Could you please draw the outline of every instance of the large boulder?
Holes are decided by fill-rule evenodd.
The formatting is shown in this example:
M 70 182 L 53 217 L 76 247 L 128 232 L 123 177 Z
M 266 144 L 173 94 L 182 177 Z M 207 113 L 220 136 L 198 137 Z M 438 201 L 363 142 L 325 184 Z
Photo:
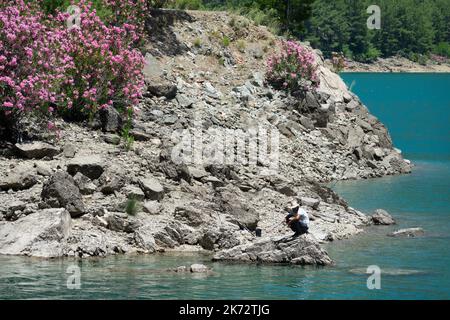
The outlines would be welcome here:
M 16 144 L 15 147 L 16 151 L 19 155 L 29 159 L 40 159 L 46 157 L 52 158 L 61 152 L 59 149 L 53 146 L 46 143 L 40 142 L 32 142 L 30 143 L 26 143 Z
M 321 248 L 317 242 L 309 235 L 303 235 L 296 238 L 266 238 L 253 243 L 240 245 L 231 249 L 219 251 L 213 258 L 214 261 L 232 261 L 247 262 L 270 263 L 288 263 L 302 265 L 331 265 L 333 262 L 325 250 Z
M 69 235 L 71 224 L 71 218 L 69 213 L 64 209 L 47 209 L 27 216 L 14 222 L 0 222 L 0 254 L 9 255 L 23 255 L 48 258 L 55 257 L 63 256 L 63 240 Z
M 372 220 L 375 225 L 392 225 L 396 223 L 392 216 L 389 213 L 382 209 L 379 209 L 375 210 L 371 217 Z
M 78 156 L 69 162 L 68 165 L 67 170 L 69 174 L 74 175 L 79 172 L 83 174 L 93 180 L 97 179 L 101 176 L 104 171 L 104 161 L 98 156 Z
M 60 171 L 56 173 L 44 184 L 41 196 L 44 202 L 49 206 L 53 208 L 66 208 L 67 210 L 73 218 L 81 216 L 85 213 L 85 208 L 80 191 L 72 177 L 65 172 Z

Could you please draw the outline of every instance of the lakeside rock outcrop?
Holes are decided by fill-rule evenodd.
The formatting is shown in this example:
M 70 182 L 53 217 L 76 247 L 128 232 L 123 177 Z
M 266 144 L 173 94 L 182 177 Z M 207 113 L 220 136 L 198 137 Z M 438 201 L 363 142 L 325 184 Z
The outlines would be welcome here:
M 169 250 L 206 250 L 214 252 L 216 260 L 260 261 L 282 263 L 327 265 L 333 263 L 319 243 L 347 238 L 361 232 L 363 227 L 372 223 L 372 218 L 348 206 L 344 199 L 322 184 L 334 180 L 368 178 L 411 172 L 411 166 L 393 146 L 388 131 L 347 88 L 339 76 L 326 68 L 320 52 L 316 52 L 321 84 L 317 91 L 294 97 L 268 87 L 264 82 L 265 59 L 271 52 L 277 39 L 264 27 L 250 25 L 245 29 L 232 27 L 230 14 L 218 12 L 183 12 L 155 10 L 147 26 L 150 37 L 146 50 L 149 63 L 146 69 L 148 89 L 140 105 L 130 133 L 136 141 L 130 150 L 122 146 L 118 134 L 122 122 L 116 114 L 102 114 L 98 131 L 79 124 L 59 121 L 60 139 L 51 139 L 47 133 L 35 134 L 34 138 L 42 142 L 0 149 L 0 254 L 26 255 L 44 257 L 84 257 L 131 253 L 151 253 Z M 262 127 L 279 142 L 268 147 L 279 151 L 252 163 L 218 161 L 226 138 L 238 133 L 247 138 Z M 310 235 L 301 237 L 288 244 L 276 240 L 292 233 L 282 223 L 286 213 L 285 206 L 295 199 L 308 211 L 311 221 Z M 189 150 L 184 156 L 194 154 L 199 132 L 204 146 L 200 159 L 179 161 L 180 150 Z M 169 35 L 170 43 L 151 34 L 154 28 Z M 258 227 L 263 230 L 264 239 L 256 238 L 252 232 Z M 233 44 L 225 47 L 219 39 L 226 35 Z M 239 39 L 246 41 L 245 49 L 239 48 L 233 43 Z M 183 136 L 195 145 L 184 145 Z M 193 45 L 198 37 L 202 45 Z

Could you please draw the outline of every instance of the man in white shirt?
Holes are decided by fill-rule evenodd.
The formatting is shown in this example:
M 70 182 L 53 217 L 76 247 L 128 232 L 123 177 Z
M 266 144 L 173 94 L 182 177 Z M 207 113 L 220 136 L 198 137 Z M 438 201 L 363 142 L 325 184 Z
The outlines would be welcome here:
M 304 209 L 299 207 L 299 206 L 296 202 L 293 207 L 289 212 L 290 213 L 286 216 L 285 220 L 287 224 L 291 229 L 291 230 L 295 232 L 294 237 L 297 237 L 303 234 L 308 233 L 309 225 L 309 217 L 307 213 Z

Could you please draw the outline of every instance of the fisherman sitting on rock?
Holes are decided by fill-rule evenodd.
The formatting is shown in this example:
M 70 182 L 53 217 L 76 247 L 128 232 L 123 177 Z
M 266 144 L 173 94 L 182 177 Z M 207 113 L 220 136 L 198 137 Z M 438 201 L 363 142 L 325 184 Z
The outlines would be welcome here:
M 295 232 L 294 237 L 297 237 L 303 234 L 308 233 L 309 225 L 309 218 L 307 213 L 304 209 L 300 208 L 299 204 L 295 200 L 291 205 L 291 210 L 290 208 L 289 213 L 286 217 L 285 220 L 287 224 L 291 229 L 291 230 Z

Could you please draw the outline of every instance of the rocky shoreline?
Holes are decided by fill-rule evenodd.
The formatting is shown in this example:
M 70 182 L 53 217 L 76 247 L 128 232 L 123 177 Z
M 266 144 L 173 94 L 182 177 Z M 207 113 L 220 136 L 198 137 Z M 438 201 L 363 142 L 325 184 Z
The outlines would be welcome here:
M 320 88 L 301 97 L 294 97 L 268 87 L 264 82 L 265 61 L 277 39 L 266 28 L 249 24 L 247 28 L 235 27 L 242 18 L 219 12 L 185 12 L 157 10 L 147 25 L 150 36 L 147 47 L 147 90 L 130 133 L 136 142 L 129 149 L 119 137 L 124 120 L 112 108 L 89 123 L 81 124 L 58 121 L 58 137 L 36 128 L 30 120 L 26 136 L 33 141 L 4 146 L 0 151 L 0 254 L 21 255 L 50 258 L 61 257 L 81 258 L 122 254 L 205 250 L 213 253 L 216 260 L 328 265 L 333 262 L 319 244 L 353 236 L 374 222 L 372 218 L 348 206 L 344 199 L 320 183 L 338 180 L 370 178 L 411 172 L 412 165 L 393 146 L 388 131 L 346 87 L 340 77 L 327 68 L 320 52 L 316 52 L 321 82 Z M 200 161 L 190 163 L 175 161 L 174 154 L 184 137 L 195 137 L 199 129 L 209 150 L 219 150 L 225 140 L 214 140 L 210 132 L 243 132 L 248 135 L 262 126 L 279 138 L 277 157 L 246 164 Z M 292 233 L 281 225 L 287 205 L 295 199 L 307 210 L 311 218 L 311 234 L 300 237 L 288 246 L 279 241 Z M 231 39 L 232 45 L 224 46 L 219 39 L 225 35 Z M 263 238 L 254 237 L 255 228 L 262 229 Z M 239 39 L 246 42 L 245 48 L 236 45 Z
M 346 60 L 346 66 L 342 72 L 374 72 L 385 73 L 383 72 L 392 73 L 450 73 L 450 61 L 444 62 L 443 63 L 429 62 L 425 65 L 417 63 L 403 57 L 397 56 L 398 57 L 382 58 L 378 58 L 374 63 L 362 63 L 354 61 Z M 326 64 L 331 67 L 329 60 Z

